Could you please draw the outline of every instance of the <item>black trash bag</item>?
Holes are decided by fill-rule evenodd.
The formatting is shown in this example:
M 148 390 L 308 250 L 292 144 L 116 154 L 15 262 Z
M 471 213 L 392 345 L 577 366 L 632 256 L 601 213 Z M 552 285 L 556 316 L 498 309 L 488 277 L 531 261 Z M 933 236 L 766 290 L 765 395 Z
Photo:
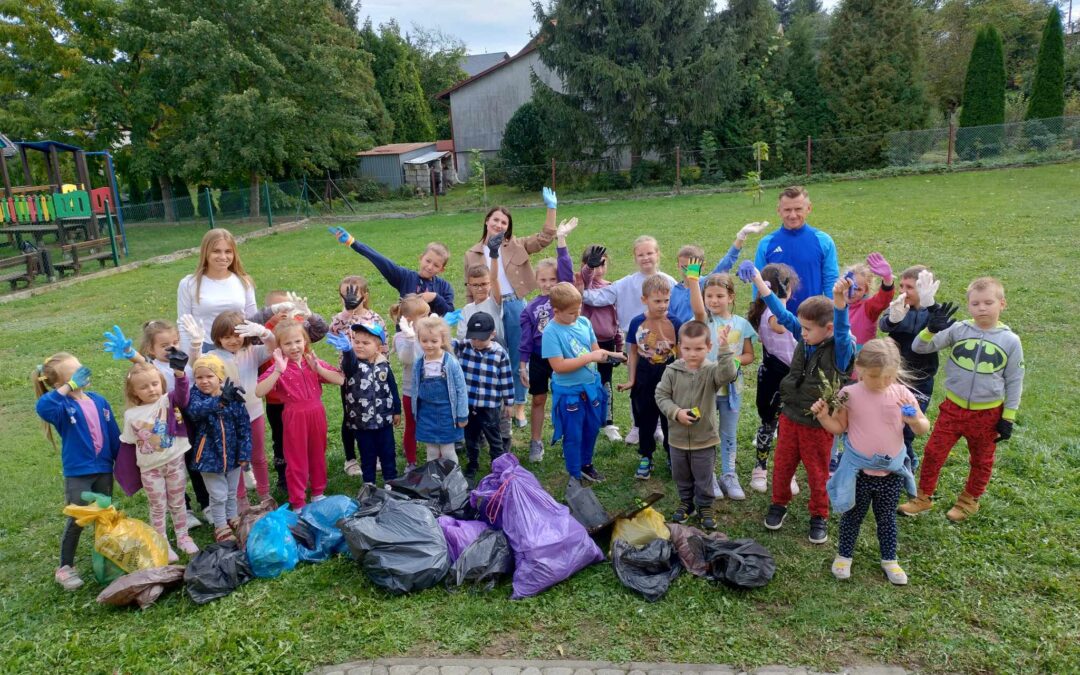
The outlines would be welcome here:
M 774 577 L 776 567 L 774 559 L 767 549 L 752 539 L 740 539 L 732 541 L 717 541 L 696 536 L 691 536 L 688 541 L 692 547 L 698 547 L 708 566 L 705 577 L 714 581 L 719 581 L 736 588 L 755 588 L 764 586 Z
M 299 520 L 296 524 L 289 525 L 288 529 L 296 541 L 298 545 L 302 546 L 308 549 L 315 549 L 315 535 L 308 524 Z
M 471 585 L 474 590 L 487 592 L 492 590 L 501 577 L 512 573 L 514 565 L 513 553 L 505 535 L 501 530 L 488 529 L 481 533 L 478 538 L 465 548 L 452 566 L 446 580 L 447 589 L 454 590 L 466 585 Z
M 612 543 L 612 560 L 616 575 L 625 586 L 639 593 L 650 602 L 654 602 L 666 595 L 671 583 L 681 570 L 679 559 L 670 541 L 663 539 L 655 539 L 642 546 L 636 546 L 620 539 L 615 539 Z
M 435 501 L 423 499 L 415 499 L 402 492 L 398 492 L 376 487 L 369 484 L 364 484 L 358 493 L 356 498 L 359 508 L 353 515 L 357 517 L 362 517 L 374 515 L 381 511 L 384 505 L 389 502 L 413 502 L 426 506 L 435 516 L 442 515 L 438 505 Z
M 565 499 L 572 516 L 591 533 L 607 524 L 612 519 L 599 501 L 591 487 L 583 487 L 576 479 L 571 479 L 568 484 L 565 495 Z
M 376 585 L 394 594 L 400 594 L 432 587 L 443 579 L 450 567 L 448 547 L 441 528 L 432 512 L 424 503 L 407 500 L 386 499 L 382 504 L 382 508 L 372 515 L 361 515 L 365 510 L 363 503 L 359 512 L 338 522 L 352 555 L 362 566 L 370 580 Z
M 469 486 L 458 464 L 449 459 L 441 458 L 422 464 L 400 478 L 386 482 L 389 489 L 396 493 L 400 493 L 412 499 L 427 500 L 437 504 L 439 510 L 437 515 L 451 515 L 457 518 L 469 501 Z
M 197 554 L 186 567 L 184 574 L 184 582 L 187 593 L 196 604 L 203 604 L 228 595 L 241 585 L 251 580 L 254 576 L 245 554 L 236 543 L 229 541 L 210 545 Z

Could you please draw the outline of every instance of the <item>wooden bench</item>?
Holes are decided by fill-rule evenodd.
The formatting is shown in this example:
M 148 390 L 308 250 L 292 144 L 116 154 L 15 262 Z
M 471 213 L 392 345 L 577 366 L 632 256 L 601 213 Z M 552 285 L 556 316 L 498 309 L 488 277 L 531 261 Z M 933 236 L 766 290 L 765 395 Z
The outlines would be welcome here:
M 97 260 L 103 269 L 107 262 L 112 260 L 112 250 L 109 237 L 60 246 L 63 259 L 52 263 L 53 268 L 61 279 L 67 271 L 76 274 L 81 273 L 82 266 L 86 263 Z
M 24 253 L 10 258 L 0 259 L 0 282 L 8 282 L 13 290 L 17 289 L 20 281 L 28 287 L 32 286 L 40 269 L 40 255 L 37 251 L 32 253 Z

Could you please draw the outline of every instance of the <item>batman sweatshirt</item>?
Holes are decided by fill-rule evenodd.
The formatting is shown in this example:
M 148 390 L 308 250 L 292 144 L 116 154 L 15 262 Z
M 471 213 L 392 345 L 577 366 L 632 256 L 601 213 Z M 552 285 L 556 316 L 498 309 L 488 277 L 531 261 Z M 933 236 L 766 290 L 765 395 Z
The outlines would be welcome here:
M 1008 326 L 1000 322 L 992 329 L 982 330 L 972 320 L 958 321 L 944 331 L 934 334 L 925 329 L 917 335 L 912 345 L 913 351 L 922 355 L 948 349 L 948 357 L 945 363 L 945 375 L 946 397 L 962 408 L 974 410 L 984 410 L 1004 405 L 1003 418 L 1011 421 L 1015 419 L 1021 398 L 1024 374 L 1024 358 L 1020 339 Z

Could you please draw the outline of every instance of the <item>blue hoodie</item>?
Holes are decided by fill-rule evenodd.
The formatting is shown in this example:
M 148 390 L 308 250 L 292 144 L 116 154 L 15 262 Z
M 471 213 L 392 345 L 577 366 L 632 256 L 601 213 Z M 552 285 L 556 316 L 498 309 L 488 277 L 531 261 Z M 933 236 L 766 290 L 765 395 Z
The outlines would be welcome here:
M 120 444 L 120 431 L 111 407 L 102 396 L 94 392 L 84 392 L 94 403 L 97 409 L 103 438 L 103 446 L 100 452 L 95 452 L 88 425 L 80 405 L 72 399 L 55 391 L 49 391 L 37 400 L 36 412 L 46 422 L 54 427 L 61 436 L 61 454 L 63 474 L 66 478 L 101 473 L 111 473 Z

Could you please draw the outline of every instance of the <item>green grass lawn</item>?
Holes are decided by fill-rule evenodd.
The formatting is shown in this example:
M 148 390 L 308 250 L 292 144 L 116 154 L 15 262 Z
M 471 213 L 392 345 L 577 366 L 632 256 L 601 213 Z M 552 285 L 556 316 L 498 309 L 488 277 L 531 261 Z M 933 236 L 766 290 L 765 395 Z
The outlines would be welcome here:
M 52 582 L 63 521 L 60 458 L 41 433 L 27 376 L 32 367 L 57 350 L 69 350 L 94 369 L 94 385 L 121 411 L 124 365 L 101 353 L 101 332 L 118 322 L 131 335 L 148 318 L 175 318 L 175 285 L 194 265 L 194 259 L 140 269 L 0 306 L 0 477 L 0 604 L 0 670 L 10 672 L 293 671 L 356 658 L 448 655 L 731 663 L 748 668 L 770 663 L 805 664 L 819 670 L 874 661 L 937 672 L 1074 671 L 1080 661 L 1080 548 L 1076 534 L 1080 507 L 1080 417 L 1075 410 L 1080 377 L 1079 320 L 1074 282 L 1080 163 L 1035 168 L 815 185 L 810 222 L 834 236 L 844 264 L 879 250 L 898 268 L 925 262 L 943 279 L 940 300 L 959 300 L 972 277 L 992 273 L 1004 280 L 1009 304 L 1003 318 L 1024 340 L 1028 376 L 1015 436 L 1000 447 L 994 476 L 977 517 L 958 527 L 943 516 L 966 476 L 966 452 L 961 444 L 942 474 L 938 507 L 927 516 L 901 521 L 899 556 L 912 581 L 905 589 L 890 586 L 879 571 L 871 518 L 864 525 L 850 583 L 837 583 L 829 573 L 838 527 L 832 518 L 830 543 L 816 547 L 806 541 L 806 489 L 795 498 L 784 530 L 771 534 L 761 524 L 768 498 L 753 492 L 745 503 L 717 502 L 720 527 L 733 537 L 754 537 L 777 557 L 777 573 L 771 585 L 753 592 L 736 592 L 683 574 L 662 601 L 651 605 L 621 586 L 605 562 L 534 598 L 511 602 L 508 583 L 488 595 L 448 594 L 439 588 L 397 599 L 380 593 L 349 559 L 302 566 L 276 580 L 256 580 L 225 599 L 200 607 L 174 592 L 143 613 L 98 607 L 90 567 L 90 536 L 84 537 L 77 562 L 88 586 L 67 594 Z M 569 244 L 575 255 L 589 242 L 610 247 L 612 278 L 631 271 L 630 241 L 644 232 L 659 238 L 667 271 L 674 271 L 674 252 L 682 243 L 701 242 L 715 262 L 744 221 L 776 218 L 771 194 L 757 207 L 744 194 L 693 196 L 566 207 L 559 214 L 582 219 Z M 385 313 L 393 296 L 366 261 L 336 243 L 321 226 L 247 242 L 240 252 L 259 289 L 295 288 L 326 316 L 338 310 L 337 279 L 358 271 L 372 280 L 375 308 Z M 428 240 L 444 240 L 454 253 L 447 276 L 462 292 L 461 252 L 480 235 L 481 216 L 465 214 L 356 224 L 351 233 L 408 265 Z M 595 462 L 610 478 L 596 492 L 612 511 L 655 489 L 670 495 L 659 506 L 670 513 L 674 492 L 663 467 L 647 484 L 631 479 L 637 456 L 632 448 L 600 441 Z M 752 436 L 757 421 L 751 404 L 740 422 L 739 472 L 745 486 L 753 463 Z M 330 438 L 330 493 L 356 493 L 360 479 L 345 479 L 340 441 Z M 561 498 L 565 478 L 556 448 L 536 471 L 551 492 Z M 544 217 L 541 209 L 514 210 L 518 236 L 537 231 Z M 328 388 L 324 395 L 332 430 L 341 417 L 338 393 Z M 117 500 L 132 517 L 147 518 L 145 497 Z M 617 399 L 620 426 L 627 428 L 628 398 Z M 173 246 L 197 246 L 201 229 Z M 193 534 L 205 546 L 211 534 L 205 526 Z M 515 446 L 523 450 L 528 437 L 516 431 Z M 332 350 L 322 343 L 317 352 L 332 359 Z

